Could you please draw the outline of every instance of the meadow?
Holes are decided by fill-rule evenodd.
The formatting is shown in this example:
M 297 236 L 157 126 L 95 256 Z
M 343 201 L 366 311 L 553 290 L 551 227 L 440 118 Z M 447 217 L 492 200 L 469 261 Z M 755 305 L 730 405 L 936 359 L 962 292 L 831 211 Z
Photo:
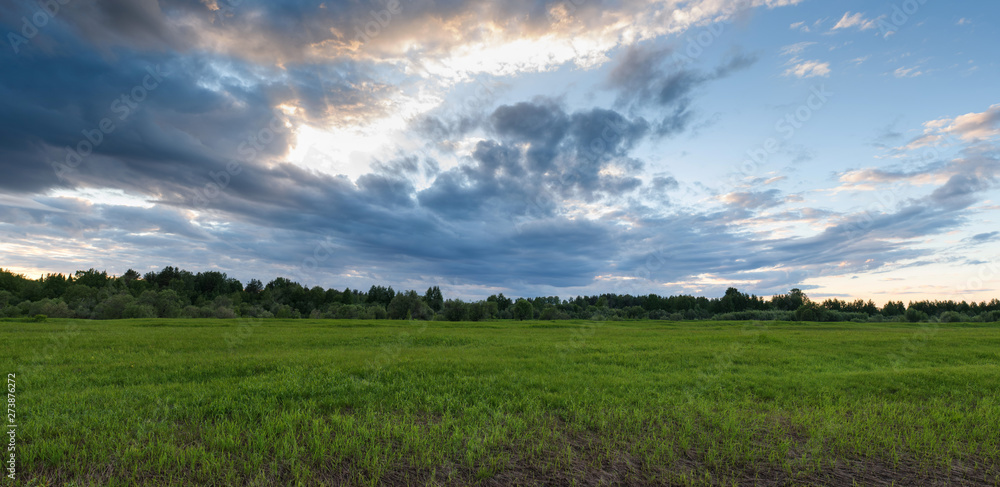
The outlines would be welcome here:
M 145 319 L 105 321 L 0 322 L 0 374 L 16 374 L 16 481 L 5 476 L 0 485 L 927 485 L 1000 485 L 1000 328 L 999 324 L 593 321 L 453 322 L 285 320 Z

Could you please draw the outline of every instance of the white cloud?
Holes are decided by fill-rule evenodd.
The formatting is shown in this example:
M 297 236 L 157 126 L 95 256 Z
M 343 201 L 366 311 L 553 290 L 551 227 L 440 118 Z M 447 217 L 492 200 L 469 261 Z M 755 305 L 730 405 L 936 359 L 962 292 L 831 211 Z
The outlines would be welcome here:
M 796 55 L 800 53 L 810 46 L 816 44 L 816 42 L 803 41 L 805 42 L 801 42 L 785 46 L 781 48 L 781 55 Z
M 790 29 L 795 30 L 799 30 L 803 32 L 810 32 L 810 27 L 806 25 L 804 21 L 799 21 L 801 22 L 796 22 L 789 25 Z
M 973 24 L 971 20 L 967 18 L 960 18 L 956 23 L 956 25 L 960 25 L 960 26 L 964 25 L 968 25 Z
M 867 19 L 859 12 L 852 15 L 850 11 L 847 11 L 844 15 L 830 31 L 855 27 L 861 30 L 868 30 L 877 27 L 877 19 Z
M 924 123 L 924 134 L 918 137 L 900 149 L 910 150 L 927 146 L 936 145 L 944 141 L 949 136 L 954 136 L 966 142 L 975 142 L 1000 136 L 1000 104 L 994 104 L 985 111 L 977 113 L 969 113 L 952 118 L 947 118 L 929 121 Z
M 929 122 L 924 125 L 932 128 L 939 127 L 941 132 L 957 136 L 966 141 L 973 141 L 1000 136 L 1000 104 L 994 104 L 985 111 L 978 113 L 968 113 L 952 119 L 945 119 Z
M 925 73 L 919 70 L 919 66 L 915 66 L 908 68 L 903 67 L 897 68 L 894 72 L 894 76 L 898 78 L 907 78 L 916 77 Z
M 788 64 L 794 64 L 783 73 L 784 76 L 795 76 L 799 78 L 824 77 L 828 77 L 831 71 L 829 62 L 821 62 L 817 60 L 811 60 L 805 61 L 798 58 L 793 58 Z

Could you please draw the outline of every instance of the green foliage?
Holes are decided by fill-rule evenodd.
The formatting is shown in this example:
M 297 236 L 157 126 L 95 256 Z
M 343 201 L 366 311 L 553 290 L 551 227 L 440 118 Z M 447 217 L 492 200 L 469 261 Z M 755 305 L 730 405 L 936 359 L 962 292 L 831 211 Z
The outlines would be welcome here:
M 799 288 L 767 299 L 729 288 L 718 298 L 683 295 L 670 296 L 605 294 L 561 299 L 557 296 L 523 298 L 532 310 L 499 293 L 480 301 L 445 300 L 439 286 L 430 286 L 422 296 L 411 290 L 400 293 L 389 287 L 373 285 L 367 291 L 306 286 L 279 276 L 265 285 L 258 280 L 251 279 L 245 287 L 237 280 L 217 271 L 195 273 L 168 266 L 141 276 L 131 269 L 119 277 L 110 276 L 103 270 L 76 271 L 73 275 L 47 274 L 36 280 L 0 269 L 0 317 L 27 317 L 35 314 L 90 319 L 117 319 L 133 316 L 168 318 L 248 318 L 399 319 L 467 321 L 529 319 L 543 317 L 548 320 L 583 319 L 606 320 L 759 320 L 850 321 L 857 322 L 942 320 L 948 322 L 992 322 L 1000 318 L 1000 300 L 977 303 L 946 301 L 888 302 L 880 309 L 873 301 L 828 299 L 820 303 L 812 302 Z
M 446 320 L 451 321 L 464 321 L 468 319 L 469 314 L 468 305 L 462 301 L 456 300 L 446 300 L 443 305 L 442 312 Z
M 429 320 L 433 318 L 434 312 L 424 300 L 416 292 L 411 290 L 404 293 L 397 294 L 392 300 L 387 308 L 387 315 L 389 319 L 399 320 L 404 319 Z
M 795 311 L 795 319 L 798 321 L 823 321 L 823 313 L 820 307 L 814 303 L 807 303 L 798 307 Z
M 503 293 L 496 295 L 492 295 L 487 298 L 487 302 L 497 303 L 496 304 L 498 312 L 506 311 L 513 305 L 513 300 L 504 296 Z
M 929 317 L 926 313 L 917 309 L 913 307 L 911 307 L 906 310 L 905 316 L 907 321 L 912 322 L 910 323 L 917 322 L 926 321 Z
M 115 294 L 102 301 L 95 309 L 95 318 L 100 319 L 120 319 L 125 317 L 125 310 L 134 303 L 135 299 L 129 294 Z
M 433 286 L 427 290 L 423 298 L 432 311 L 436 312 L 441 311 L 444 306 L 444 300 L 442 292 L 438 286 Z
M 966 322 L 971 321 L 969 317 L 963 314 L 953 311 L 946 311 L 940 315 L 939 320 L 945 323 L 953 323 Z
M 32 321 L 37 323 L 46 322 L 48 318 L 45 314 L 37 314 L 33 316 Z
M 521 298 L 514 303 L 513 310 L 513 317 L 517 320 L 526 320 L 534 318 L 534 310 L 532 305 L 528 300 Z
M 157 316 L 156 310 L 152 306 L 140 304 L 134 302 L 125 306 L 125 307 L 121 314 L 121 318 L 156 318 Z

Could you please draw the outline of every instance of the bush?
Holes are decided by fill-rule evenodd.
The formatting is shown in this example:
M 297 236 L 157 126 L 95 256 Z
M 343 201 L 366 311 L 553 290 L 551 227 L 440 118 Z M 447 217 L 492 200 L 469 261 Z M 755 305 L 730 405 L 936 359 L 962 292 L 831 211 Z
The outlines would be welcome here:
M 648 318 L 652 320 L 665 320 L 669 318 L 669 314 L 666 311 L 657 309 L 659 310 L 654 310 L 649 312 Z
M 979 315 L 980 320 L 984 322 L 996 322 L 1000 321 L 1000 311 L 991 311 L 985 312 Z
M 952 323 L 965 322 L 969 321 L 969 317 L 963 314 L 953 311 L 948 311 L 940 314 L 939 318 L 941 322 L 948 323 Z
M 434 311 L 429 307 L 425 301 L 418 296 L 416 292 L 411 290 L 397 295 L 391 300 L 387 308 L 388 318 L 396 320 L 406 319 L 429 320 L 433 319 L 434 315 Z
M 362 315 L 362 319 L 379 319 L 377 320 L 387 319 L 388 316 L 386 310 L 380 305 L 373 305 L 366 307 Z
M 546 307 L 541 313 L 539 319 L 544 320 L 567 320 L 571 317 L 566 313 L 554 307 Z
M 212 315 L 214 318 L 225 319 L 229 319 L 236 318 L 236 314 L 232 307 L 217 307 L 212 311 Z
M 637 306 L 633 306 L 624 309 L 623 311 L 628 319 L 642 319 L 647 318 L 647 314 L 645 310 L 641 307 Z
M 790 321 L 795 319 L 794 312 L 786 311 L 762 310 L 749 310 L 743 311 L 718 314 L 713 317 L 714 320 L 727 321 Z
M 60 299 L 43 299 L 31 304 L 28 315 L 44 315 L 59 318 L 68 318 L 73 316 L 73 313 L 64 301 Z
M 911 307 L 906 310 L 905 315 L 905 319 L 910 322 L 913 323 L 922 321 L 926 321 L 929 317 L 926 313 Z
M 189 306 L 185 306 L 181 312 L 181 317 L 186 318 L 201 318 L 201 309 L 197 307 L 192 305 L 187 305 Z
M 135 303 L 132 303 L 127 306 L 122 313 L 122 318 L 128 318 L 132 319 L 141 318 L 156 318 L 157 314 L 154 306 Z
M 531 302 L 523 298 L 519 298 L 515 303 L 513 307 L 514 309 L 514 318 L 518 320 L 529 320 L 534 318 L 534 310 Z
M 282 319 L 296 319 L 300 317 L 299 312 L 295 310 L 288 305 L 278 305 L 272 310 L 275 316 L 276 317 Z
M 814 303 L 807 303 L 799 307 L 795 312 L 795 319 L 798 321 L 821 321 L 823 317 L 822 314 L 822 310 Z
M 96 306 L 94 314 L 97 319 L 119 319 L 123 318 L 126 308 L 134 302 L 134 298 L 130 295 L 126 294 L 116 294 L 111 296 Z
M 33 315 L 32 321 L 37 322 L 43 322 L 47 321 L 47 316 L 43 314 L 38 314 L 34 316 Z
M 446 301 L 445 300 L 442 312 L 448 321 L 466 321 L 468 314 L 468 306 L 462 301 L 450 299 Z

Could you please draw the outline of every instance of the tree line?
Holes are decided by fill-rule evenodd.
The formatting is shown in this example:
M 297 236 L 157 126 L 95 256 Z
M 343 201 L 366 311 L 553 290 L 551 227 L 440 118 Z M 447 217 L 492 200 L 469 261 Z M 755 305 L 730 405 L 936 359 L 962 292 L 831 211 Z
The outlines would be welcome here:
M 854 321 L 859 322 L 903 321 L 1000 322 L 1000 302 L 912 301 L 890 301 L 880 307 L 872 301 L 828 299 L 817 303 L 799 289 L 765 298 L 730 288 L 720 297 L 603 294 L 562 299 L 557 296 L 511 299 L 500 293 L 478 301 L 446 300 L 438 286 L 429 287 L 422 295 L 413 290 L 398 292 L 391 287 L 373 285 L 369 290 L 311 287 L 280 277 L 265 284 L 255 278 L 245 284 L 218 271 L 192 272 L 168 266 L 157 272 L 139 273 L 130 269 L 119 277 L 93 269 L 69 274 L 47 274 L 35 280 L 0 268 L 0 318 L 50 317 L 92 319 L 150 318 L 235 318 L 394 319 L 463 321 L 540 319 L 545 320 L 585 319 L 598 320 L 708 320 Z

